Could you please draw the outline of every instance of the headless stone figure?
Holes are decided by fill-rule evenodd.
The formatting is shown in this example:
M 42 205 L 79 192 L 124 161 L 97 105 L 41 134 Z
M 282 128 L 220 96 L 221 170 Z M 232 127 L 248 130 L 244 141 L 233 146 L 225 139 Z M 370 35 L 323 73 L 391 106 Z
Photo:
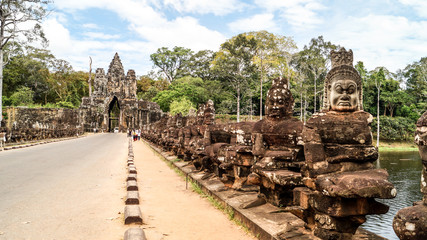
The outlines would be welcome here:
M 307 122 L 303 129 L 304 151 L 306 163 L 302 171 L 306 187 L 294 189 L 294 202 L 300 206 L 302 211 L 300 215 L 314 231 L 315 235 L 323 239 L 350 239 L 360 225 L 366 221 L 365 214 L 382 214 L 388 212 L 388 206 L 376 202 L 373 198 L 395 198 L 396 190 L 387 179 L 388 175 L 387 171 L 382 169 L 374 169 L 373 163 L 378 157 L 378 149 L 372 146 L 372 137 L 370 126 L 373 118 L 370 114 L 362 110 L 362 84 L 360 76 L 352 64 L 353 60 L 353 53 L 342 48 L 338 51 L 331 51 L 332 67 L 325 78 L 324 109 L 319 113 L 315 113 Z
M 260 192 L 265 196 L 267 201 L 277 206 L 287 206 L 292 205 L 293 197 L 292 193 L 293 188 L 303 185 L 300 171 L 301 167 L 304 163 L 302 140 L 303 123 L 292 117 L 294 100 L 290 91 L 287 87 L 288 83 L 287 79 L 280 78 L 273 80 L 272 86 L 268 92 L 266 102 L 266 118 L 257 122 L 254 127 L 252 133 L 254 145 L 253 144 L 252 153 L 257 161 L 252 168 L 253 173 L 249 177 L 249 183 L 260 185 Z
M 414 206 L 405 208 L 398 211 L 393 221 L 393 228 L 397 236 L 402 240 L 423 240 L 427 239 L 427 169 L 427 110 L 420 118 L 417 122 L 417 130 L 415 134 L 415 142 L 419 148 L 419 153 L 421 157 L 423 168 L 421 175 L 421 191 L 423 195 L 423 200 L 419 202 L 415 202 Z

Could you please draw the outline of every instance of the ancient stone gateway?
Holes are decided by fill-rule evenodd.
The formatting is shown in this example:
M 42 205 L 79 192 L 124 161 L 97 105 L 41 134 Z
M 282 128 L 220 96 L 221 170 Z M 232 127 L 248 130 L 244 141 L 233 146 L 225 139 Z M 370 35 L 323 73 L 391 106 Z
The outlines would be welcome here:
M 136 76 L 134 70 L 129 70 L 125 76 L 124 69 L 118 54 L 116 53 L 110 65 L 107 74 L 101 67 L 96 70 L 94 82 L 94 91 L 87 97 L 82 97 L 82 103 L 80 107 L 80 122 L 84 131 L 90 132 L 95 131 L 113 131 L 117 126 L 121 132 L 133 129 L 141 128 L 143 125 L 158 121 L 163 114 L 159 107 L 156 103 L 149 102 L 137 99 L 136 94 Z

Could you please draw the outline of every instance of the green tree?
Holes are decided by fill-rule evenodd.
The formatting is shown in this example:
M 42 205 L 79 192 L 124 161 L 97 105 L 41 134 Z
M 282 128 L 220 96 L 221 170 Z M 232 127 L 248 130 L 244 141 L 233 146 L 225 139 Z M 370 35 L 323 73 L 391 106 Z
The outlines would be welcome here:
M 213 74 L 211 70 L 210 70 L 212 62 L 214 58 L 215 53 L 213 51 L 209 50 L 201 50 L 191 56 L 187 66 L 188 67 L 188 71 L 192 77 L 196 77 L 200 78 L 204 80 L 213 80 Z
M 417 107 L 416 109 L 417 113 L 421 115 L 427 108 L 427 57 L 425 57 L 420 59 L 420 61 L 410 64 L 404 69 L 402 74 L 406 80 L 406 90 L 409 95 L 414 97 L 415 103 Z
M 185 97 L 183 97 L 181 98 L 173 101 L 170 105 L 170 114 L 173 115 L 180 113 L 184 116 L 188 115 L 190 109 L 192 109 L 196 110 L 192 102 Z
M 377 119 L 377 141 L 376 145 L 377 147 L 379 146 L 380 134 L 380 120 L 381 122 L 380 114 L 380 110 L 381 88 L 385 81 L 385 76 L 384 69 L 383 67 L 379 67 L 374 70 L 370 72 L 371 82 L 373 82 L 377 92 Z
M 159 48 L 156 53 L 151 54 L 150 58 L 153 62 L 155 66 L 159 68 L 161 73 L 163 73 L 167 80 L 171 83 L 176 79 L 184 76 L 189 75 L 189 71 L 188 66 L 190 59 L 193 53 L 190 49 L 175 46 L 172 51 L 165 47 Z
M 7 63 L 4 67 L 3 71 L 4 75 L 4 90 L 6 95 L 9 96 L 17 90 L 21 86 L 25 86 L 31 88 L 34 92 L 34 99 L 35 103 L 46 103 L 46 99 L 49 91 L 49 87 L 47 81 L 49 73 L 49 67 L 54 58 L 54 56 L 48 51 L 35 48 L 28 46 L 20 46 L 19 54 L 16 54 L 8 59 Z
M 12 105 L 15 106 L 25 106 L 33 103 L 33 99 L 34 93 L 30 88 L 23 86 L 11 95 L 10 100 Z
M 289 64 L 291 60 L 293 52 L 297 49 L 296 43 L 294 42 L 292 38 L 273 34 L 266 31 L 260 31 L 256 32 L 243 33 L 249 37 L 253 37 L 256 42 L 256 48 L 252 62 L 258 67 L 260 74 L 260 107 L 260 117 L 262 120 L 263 98 L 263 84 L 267 79 L 277 77 L 285 77 L 290 78 L 292 70 Z
M 0 3 L 0 100 L 2 99 L 3 93 L 3 81 L 4 49 L 7 44 L 12 41 L 17 41 L 20 37 L 25 39 L 29 42 L 38 39 L 46 40 L 40 24 L 42 20 L 46 15 L 46 7 L 49 2 L 48 0 L 1 0 Z M 2 121 L 2 101 L 0 101 L 0 126 Z M 28 28 L 29 23 L 33 27 Z
M 339 48 L 339 45 L 335 45 L 330 42 L 324 40 L 323 36 L 319 36 L 319 37 L 311 39 L 309 45 L 304 46 L 303 50 L 295 54 L 293 61 L 292 61 L 294 66 L 297 70 L 303 74 L 305 81 L 309 81 L 301 84 L 308 86 L 311 93 L 309 93 L 313 98 L 313 113 L 317 112 L 319 103 L 321 103 L 323 96 L 323 81 L 329 69 L 331 64 L 330 59 L 330 54 L 331 50 L 335 50 Z M 304 91 L 307 92 L 307 88 L 300 88 Z
M 227 79 L 235 93 L 237 108 L 237 122 L 240 122 L 240 106 L 241 94 L 249 87 L 249 81 L 253 78 L 255 66 L 252 61 L 255 54 L 257 44 L 255 39 L 253 37 L 249 37 L 245 34 L 239 34 L 223 43 L 213 62 L 213 70 L 219 74 L 223 79 Z
M 203 80 L 200 78 L 195 78 L 188 76 L 176 80 L 170 85 L 168 89 L 160 92 L 152 100 L 158 103 L 162 110 L 166 112 L 170 111 L 170 106 L 173 101 L 178 100 L 185 98 L 192 102 L 193 105 L 196 106 L 207 101 L 209 96 L 209 94 L 206 89 Z

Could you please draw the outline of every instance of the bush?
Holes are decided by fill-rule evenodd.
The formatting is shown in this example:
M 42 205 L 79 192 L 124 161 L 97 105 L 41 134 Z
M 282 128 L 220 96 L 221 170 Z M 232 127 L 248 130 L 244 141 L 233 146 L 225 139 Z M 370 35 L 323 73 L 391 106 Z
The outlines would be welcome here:
M 181 99 L 174 101 L 170 104 L 170 114 L 173 115 L 180 113 L 184 116 L 188 115 L 190 109 L 194 109 L 195 110 L 191 101 L 186 98 L 181 98 Z
M 380 139 L 387 141 L 412 141 L 414 137 L 414 133 L 416 128 L 415 121 L 409 117 L 398 117 L 380 116 Z M 377 120 L 375 117 L 372 124 L 372 132 L 376 135 L 377 127 Z
M 74 108 L 74 107 L 73 103 L 65 101 L 61 101 L 55 104 L 60 108 Z
M 6 96 L 2 96 L 2 106 L 8 106 L 12 105 L 10 98 L 9 98 Z
M 30 88 L 23 86 L 10 96 L 11 105 L 16 106 L 26 106 L 32 104 L 33 102 L 34 90 L 33 92 Z

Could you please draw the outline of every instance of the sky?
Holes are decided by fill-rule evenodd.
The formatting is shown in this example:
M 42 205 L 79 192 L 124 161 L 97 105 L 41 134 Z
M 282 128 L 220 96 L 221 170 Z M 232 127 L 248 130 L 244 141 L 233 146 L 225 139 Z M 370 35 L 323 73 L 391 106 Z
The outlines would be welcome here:
M 381 66 L 393 72 L 427 56 L 427 1 L 423 0 L 241 0 L 74 0 L 55 0 L 50 7 L 52 11 L 43 22 L 43 27 L 49 42 L 49 50 L 58 58 L 70 62 L 74 70 L 89 71 L 89 56 L 93 60 L 91 69 L 102 68 L 106 71 L 115 53 L 119 54 L 125 70 L 134 69 L 137 75 L 144 75 L 154 68 L 149 56 L 163 46 L 172 49 L 176 46 L 189 48 L 195 52 L 206 49 L 218 51 L 221 44 L 232 37 L 244 32 L 266 30 L 274 34 L 293 38 L 300 50 L 314 38 L 322 35 L 325 40 L 352 50 L 354 55 L 354 64 L 361 60 L 369 71 Z

